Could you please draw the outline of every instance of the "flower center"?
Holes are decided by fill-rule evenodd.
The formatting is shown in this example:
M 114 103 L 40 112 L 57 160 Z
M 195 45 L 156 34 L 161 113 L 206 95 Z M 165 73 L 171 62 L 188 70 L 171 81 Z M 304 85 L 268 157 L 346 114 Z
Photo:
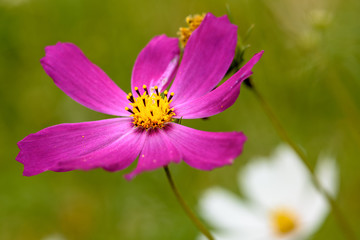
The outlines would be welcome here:
M 199 27 L 205 16 L 205 14 L 200 15 L 196 14 L 198 15 L 191 16 L 191 15 L 186 18 L 186 22 L 188 25 L 188 27 L 184 27 L 180 28 L 177 34 L 179 35 L 179 39 L 182 46 L 183 47 L 185 47 L 190 36 L 191 36 L 192 32 L 196 30 Z
M 133 114 L 129 116 L 133 117 L 133 123 L 135 127 L 141 127 L 146 129 L 153 128 L 163 128 L 166 123 L 172 121 L 172 118 L 175 114 L 173 108 L 170 108 L 170 104 L 174 95 L 172 92 L 168 98 L 168 93 L 166 89 L 163 94 L 160 94 L 157 86 L 154 87 L 152 92 L 150 94 L 145 84 L 143 86 L 144 92 L 141 96 L 138 87 L 133 88 L 138 95 L 139 96 L 135 98 L 130 92 L 127 97 L 130 102 L 131 110 L 129 107 L 125 107 L 125 111 L 126 110 Z
M 293 212 L 286 209 L 281 208 L 276 210 L 271 213 L 271 221 L 273 226 L 276 233 L 280 235 L 284 235 L 289 233 L 293 231 L 296 227 L 297 229 L 298 223 L 297 218 Z

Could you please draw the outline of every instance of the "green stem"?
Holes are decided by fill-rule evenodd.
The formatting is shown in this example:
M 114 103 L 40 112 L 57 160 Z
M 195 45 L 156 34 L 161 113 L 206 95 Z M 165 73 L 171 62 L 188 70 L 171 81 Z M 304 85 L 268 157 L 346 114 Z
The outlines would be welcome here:
M 169 169 L 168 166 L 164 166 L 165 173 L 171 187 L 171 188 L 175 195 L 178 201 L 185 212 L 197 228 L 210 240 L 216 240 L 202 223 L 195 215 L 187 204 L 181 196 L 173 180 Z
M 349 223 L 346 220 L 338 205 L 335 200 L 323 187 L 319 182 L 318 178 L 315 176 L 315 172 L 313 168 L 309 162 L 305 154 L 299 146 L 290 138 L 278 119 L 267 102 L 255 87 L 253 82 L 249 79 L 247 83 L 249 87 L 257 97 L 261 105 L 271 121 L 280 137 L 291 146 L 301 159 L 310 173 L 314 184 L 317 189 L 322 193 L 331 207 L 333 211 L 336 220 L 344 235 L 350 240 L 356 240 L 357 238 Z

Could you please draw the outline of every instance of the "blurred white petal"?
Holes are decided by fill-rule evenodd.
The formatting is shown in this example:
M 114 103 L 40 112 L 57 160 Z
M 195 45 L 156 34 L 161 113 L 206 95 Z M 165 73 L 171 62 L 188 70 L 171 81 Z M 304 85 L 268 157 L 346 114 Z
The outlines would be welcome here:
M 328 156 L 326 157 L 320 158 L 320 159 L 315 170 L 316 175 L 319 181 L 322 186 L 327 192 L 333 196 L 336 196 L 339 186 L 339 176 L 338 167 L 335 159 Z
M 309 236 L 316 232 L 319 228 L 325 219 L 328 214 L 330 209 L 326 199 L 324 197 L 312 184 L 309 179 L 309 185 L 303 193 L 303 198 L 302 196 L 303 203 L 298 206 L 301 210 L 303 222 L 304 232 L 307 232 Z M 335 159 L 327 157 L 325 158 L 319 159 L 315 170 L 316 176 L 323 187 L 327 191 L 334 196 L 336 195 L 338 188 L 338 171 Z
M 200 211 L 202 216 L 212 225 L 220 228 L 226 231 L 231 231 L 244 232 L 257 230 L 266 231 L 266 225 L 264 221 L 264 215 L 256 209 L 240 200 L 237 196 L 225 190 L 218 188 L 212 188 L 207 191 L 200 200 Z
M 290 206 L 297 206 L 300 197 L 301 191 L 304 187 L 308 174 L 301 161 L 295 153 L 287 145 L 281 145 L 276 150 L 270 160 L 265 158 L 259 158 L 251 161 L 250 163 L 239 176 L 239 180 L 245 195 L 258 204 L 267 208 L 279 205 Z

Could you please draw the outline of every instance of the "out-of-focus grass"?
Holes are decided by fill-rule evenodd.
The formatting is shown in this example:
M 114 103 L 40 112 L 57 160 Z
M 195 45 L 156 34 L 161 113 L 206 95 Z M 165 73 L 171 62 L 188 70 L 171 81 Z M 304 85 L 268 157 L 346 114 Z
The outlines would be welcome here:
M 169 188 L 162 169 L 142 174 L 129 183 L 121 177 L 126 172 L 110 173 L 100 170 L 85 172 L 77 171 L 66 173 L 47 172 L 30 178 L 21 176 L 22 165 L 14 160 L 18 152 L 16 142 L 27 135 L 49 126 L 65 122 L 77 122 L 102 119 L 109 117 L 89 110 L 73 101 L 56 87 L 40 66 L 39 59 L 44 56 L 44 47 L 60 41 L 76 43 L 91 60 L 102 68 L 124 91 L 129 91 L 132 66 L 138 53 L 154 35 L 165 33 L 170 36 L 175 36 L 179 26 L 184 25 L 184 18 L 190 14 L 210 11 L 217 15 L 226 14 L 226 3 L 230 7 L 234 21 L 239 27 L 239 34 L 243 35 L 251 24 L 256 24 L 248 43 L 252 44 L 246 55 L 247 60 L 254 53 L 264 49 L 264 57 L 255 68 L 253 79 L 293 139 L 304 148 L 313 164 L 320 153 L 326 152 L 335 155 L 340 167 L 341 181 L 339 204 L 355 228 L 360 219 L 360 177 L 358 173 L 360 149 L 359 105 L 360 73 L 360 23 L 359 19 L 360 3 L 354 0 L 318 2 L 280 1 L 189 1 L 133 1 L 41 0 L 18 1 L 19 5 L 9 4 L 10 0 L 0 0 L 0 207 L 0 239 L 44 239 L 49 236 L 62 236 L 67 239 L 193 239 L 198 233 L 179 207 Z M 197 199 L 203 190 L 214 185 L 220 185 L 237 192 L 236 171 L 254 156 L 267 155 L 280 141 L 266 116 L 251 92 L 244 87 L 238 101 L 232 108 L 208 120 L 189 120 L 183 122 L 188 126 L 209 131 L 224 131 L 243 130 L 249 138 L 243 154 L 235 161 L 234 165 L 210 172 L 201 172 L 183 164 L 170 166 L 179 188 L 192 207 L 196 209 Z M 343 239 L 331 215 L 313 239 Z

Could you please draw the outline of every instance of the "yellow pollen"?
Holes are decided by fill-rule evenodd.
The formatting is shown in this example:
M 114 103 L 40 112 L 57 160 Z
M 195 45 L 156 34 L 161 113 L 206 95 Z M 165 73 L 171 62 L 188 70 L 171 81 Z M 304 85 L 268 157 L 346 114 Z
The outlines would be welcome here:
M 133 123 L 135 127 L 141 127 L 145 129 L 154 128 L 163 128 L 167 122 L 171 122 L 175 114 L 173 108 L 170 108 L 171 98 L 175 95 L 172 92 L 168 98 L 167 93 L 168 93 L 165 89 L 163 96 L 158 92 L 158 88 L 156 85 L 154 88 L 156 92 L 150 93 L 149 92 L 146 85 L 143 85 L 144 92 L 141 96 L 137 87 L 133 89 L 140 95 L 136 98 L 134 98 L 130 92 L 126 98 L 130 101 L 129 104 L 131 108 L 125 106 L 125 110 L 132 113 L 131 117 L 133 117 Z
M 293 212 L 288 210 L 288 209 L 281 208 L 276 210 L 271 213 L 271 221 L 272 225 L 274 228 L 275 232 L 279 235 L 285 235 L 295 230 L 298 226 L 298 222 L 297 218 Z
M 186 46 L 187 42 L 193 31 L 194 31 L 199 27 L 205 16 L 205 13 L 204 13 L 200 15 L 197 14 L 192 16 L 193 15 L 191 15 L 186 18 L 186 22 L 188 26 L 189 27 L 183 27 L 179 28 L 179 30 L 177 34 L 179 35 L 179 39 L 182 47 L 184 48 Z

